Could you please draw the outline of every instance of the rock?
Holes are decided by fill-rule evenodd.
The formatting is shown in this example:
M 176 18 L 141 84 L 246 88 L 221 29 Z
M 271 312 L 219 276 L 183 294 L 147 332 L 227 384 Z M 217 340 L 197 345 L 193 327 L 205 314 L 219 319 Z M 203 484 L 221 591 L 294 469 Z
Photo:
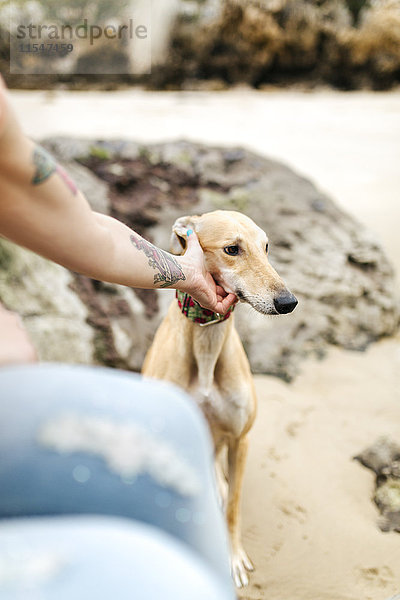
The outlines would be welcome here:
M 393 531 L 400 532 L 400 480 L 396 478 L 388 478 L 384 483 L 377 488 L 374 498 L 374 500 L 381 512 L 381 516 L 378 520 L 378 525 L 383 532 Z
M 85 52 L 80 54 L 74 66 L 74 72 L 81 74 L 95 75 L 112 74 L 126 74 L 131 73 L 131 67 L 129 54 L 127 48 L 111 47 L 107 44 L 108 41 L 93 49 L 93 48 Z
M 384 514 L 388 512 L 396 512 L 400 514 L 400 479 L 391 478 L 389 477 L 385 482 L 385 483 L 379 486 L 375 494 L 375 501 L 377 505 L 381 510 Z
M 156 324 L 154 314 L 146 317 L 146 307 L 131 289 L 95 281 L 73 273 L 62 267 L 0 238 L 0 301 L 8 308 L 20 314 L 33 342 L 41 361 L 92 364 L 98 364 L 139 371 L 147 348 L 150 343 Z
M 5 240 L 0 239 L 0 301 L 8 308 L 20 314 L 36 348 L 40 361 L 58 361 L 74 363 L 91 363 L 93 359 L 93 330 L 87 323 L 88 310 L 79 298 L 69 287 L 74 277 L 68 270 Z
M 305 84 L 312 87 L 324 83 L 343 89 L 357 89 L 365 87 L 376 89 L 387 89 L 400 83 L 400 12 L 398 0 L 262 0 L 159 0 L 152 22 L 153 40 L 153 63 L 151 76 L 133 74 L 131 59 L 135 57 L 135 48 L 118 44 L 114 45 L 110 39 L 95 48 L 80 51 L 75 43 L 78 60 L 69 61 L 71 71 L 50 75 L 8 74 L 10 53 L 9 9 L 7 3 L 0 4 L 0 68 L 10 86 L 37 89 L 66 86 L 76 89 L 113 89 L 136 83 L 164 89 L 224 89 L 232 85 L 245 84 L 260 88 L 270 85 Z M 105 70 L 111 73 L 105 78 L 98 74 Z M 119 11 L 114 7 L 114 17 Z
M 398 461 L 400 458 L 400 445 L 391 441 L 385 437 L 381 437 L 371 446 L 367 448 L 358 455 L 354 457 L 357 460 L 364 466 L 374 471 L 378 475 L 384 474 L 388 475 L 391 464 L 395 470 L 398 470 Z
M 169 53 L 164 53 L 164 60 L 153 68 L 151 81 L 154 88 L 198 88 L 198 80 L 220 81 L 229 85 L 243 83 L 258 87 L 274 83 L 282 84 L 303 82 L 313 85 L 324 82 L 346 89 L 365 87 L 384 89 L 397 84 L 399 80 L 400 52 L 400 13 L 398 0 L 320 0 L 314 3 L 307 0 L 192 0 L 190 14 L 187 10 L 188 0 L 182 0 L 169 45 Z
M 378 521 L 378 525 L 382 531 L 395 531 L 400 532 L 400 445 L 382 436 L 371 446 L 367 448 L 354 458 L 359 461 L 366 467 L 374 471 L 376 475 L 376 488 L 374 496 L 374 501 L 380 510 L 381 515 Z
M 57 138 L 43 142 L 78 175 L 93 207 L 102 197 L 102 210 L 115 216 L 159 246 L 168 250 L 172 224 L 179 216 L 221 209 L 241 210 L 267 231 L 270 239 L 270 260 L 299 299 L 299 305 L 293 314 L 282 317 L 265 317 L 246 305 L 239 305 L 235 311 L 237 324 L 254 372 L 273 374 L 290 381 L 298 372 L 301 361 L 310 354 L 322 356 L 331 343 L 353 350 L 364 350 L 372 341 L 394 333 L 399 324 L 399 304 L 395 294 L 393 271 L 381 247 L 372 234 L 339 208 L 308 181 L 283 165 L 240 148 L 212 148 L 183 141 L 156 145 L 142 145 L 119 140 L 103 142 L 98 140 L 86 141 Z M 62 283 L 55 285 L 54 297 L 65 294 L 67 299 L 74 297 L 80 308 L 67 310 L 72 333 L 65 331 L 66 339 L 88 337 L 75 335 L 78 327 L 91 334 L 90 349 L 61 357 L 80 356 L 83 361 L 91 353 L 95 362 L 139 371 L 148 347 L 171 299 L 171 292 L 130 289 L 97 282 L 75 275 L 35 257 L 25 268 L 13 266 L 0 287 L 0 296 L 10 308 L 21 310 L 26 319 L 35 298 L 36 343 L 40 345 L 40 354 L 48 359 L 60 356 L 54 336 L 62 337 L 58 321 L 53 322 L 54 333 L 50 344 L 47 337 L 48 325 L 39 334 L 40 318 L 48 319 L 48 312 L 58 314 L 56 307 L 63 300 L 48 299 L 48 281 L 53 281 L 53 269 L 64 274 Z M 29 289 L 27 309 L 24 304 L 25 289 Z M 82 302 L 87 312 L 82 314 Z

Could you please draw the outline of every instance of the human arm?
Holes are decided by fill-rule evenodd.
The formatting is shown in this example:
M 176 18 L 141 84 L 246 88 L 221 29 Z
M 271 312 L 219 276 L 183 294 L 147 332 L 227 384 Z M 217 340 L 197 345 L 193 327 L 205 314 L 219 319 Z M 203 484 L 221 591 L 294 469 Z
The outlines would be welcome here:
M 93 212 L 83 195 L 79 192 L 59 165 L 45 152 L 25 137 L 9 105 L 4 87 L 0 87 L 0 234 L 72 270 L 100 280 L 127 285 L 131 287 L 150 288 L 170 287 L 186 291 L 205 307 L 224 314 L 235 300 L 235 296 L 224 292 L 205 269 L 203 253 L 194 232 L 188 239 L 187 250 L 184 256 L 176 257 L 152 245 L 122 223 L 108 216 Z

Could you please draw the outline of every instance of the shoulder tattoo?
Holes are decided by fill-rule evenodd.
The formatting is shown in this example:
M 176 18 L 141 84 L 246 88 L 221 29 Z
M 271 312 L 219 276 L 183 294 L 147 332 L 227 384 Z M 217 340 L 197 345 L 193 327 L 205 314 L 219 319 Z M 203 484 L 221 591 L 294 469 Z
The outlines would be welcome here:
M 57 173 L 74 196 L 78 191 L 76 186 L 67 173 L 45 149 L 38 145 L 36 145 L 34 149 L 32 158 L 35 169 L 31 184 L 38 185 L 46 181 L 53 173 Z
M 37 185 L 47 180 L 56 170 L 57 166 L 56 162 L 52 156 L 43 148 L 37 145 L 36 145 L 33 152 L 33 161 L 35 170 L 34 175 L 32 179 L 32 184 Z

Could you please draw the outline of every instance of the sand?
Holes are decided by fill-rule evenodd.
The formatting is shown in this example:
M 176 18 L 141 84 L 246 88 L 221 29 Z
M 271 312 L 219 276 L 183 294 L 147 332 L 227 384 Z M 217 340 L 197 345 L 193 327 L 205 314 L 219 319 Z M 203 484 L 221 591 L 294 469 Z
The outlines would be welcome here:
M 249 588 L 240 595 L 243 599 L 294 600 L 383 600 L 400 591 L 400 533 L 381 533 L 377 525 L 378 512 L 372 501 L 374 475 L 351 458 L 383 434 L 400 442 L 400 336 L 374 344 L 366 353 L 352 353 L 333 348 L 325 360 L 304 362 L 302 373 L 292 385 L 267 376 L 256 376 L 259 405 L 258 417 L 253 428 L 244 487 L 243 509 L 244 543 L 256 566 Z M 13 100 L 26 131 L 35 138 L 58 134 L 105 138 L 126 137 L 147 141 L 182 138 L 222 145 L 240 144 L 283 161 L 310 178 L 379 236 L 396 268 L 400 271 L 400 204 L 398 197 L 400 186 L 400 92 L 380 93 L 358 92 L 344 94 L 326 90 L 310 93 L 295 91 L 254 92 L 240 89 L 221 93 L 149 93 L 138 90 L 110 93 L 12 92 Z
M 286 599 L 323 600 L 383 600 L 400 590 L 400 533 L 381 533 L 376 524 L 379 513 L 371 499 L 374 488 L 374 474 L 351 458 L 382 434 L 400 440 L 400 338 L 377 343 L 365 353 L 352 353 L 333 349 L 327 359 L 321 362 L 307 362 L 300 377 L 292 384 L 286 384 L 271 377 L 257 376 L 256 383 L 259 400 L 259 414 L 252 432 L 244 492 L 243 513 L 246 548 L 258 567 L 243 598 L 278 600 Z

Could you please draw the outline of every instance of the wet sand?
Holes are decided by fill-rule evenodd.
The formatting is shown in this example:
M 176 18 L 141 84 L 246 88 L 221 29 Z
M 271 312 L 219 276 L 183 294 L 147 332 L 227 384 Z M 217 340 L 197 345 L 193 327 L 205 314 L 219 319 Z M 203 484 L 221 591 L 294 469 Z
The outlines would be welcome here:
M 383 434 L 400 441 L 400 341 L 398 337 L 373 345 L 366 353 L 352 353 L 333 348 L 326 359 L 320 362 L 307 361 L 300 376 L 291 385 L 267 376 L 256 376 L 260 412 L 252 431 L 243 502 L 244 541 L 257 569 L 241 598 L 256 600 L 383 600 L 400 591 L 400 534 L 380 532 L 377 525 L 378 512 L 371 499 L 374 487 L 374 475 L 351 458 Z M 247 90 L 224 92 L 149 93 L 134 90 L 105 94 L 90 92 L 12 92 L 13 101 L 26 131 L 37 138 L 58 134 L 100 138 L 127 137 L 148 142 L 181 138 L 221 145 L 239 144 L 285 162 L 308 177 L 376 233 L 383 243 L 394 265 L 400 271 L 400 201 L 400 92 L 380 93 L 356 92 L 347 94 L 325 90 L 312 93 L 293 91 L 254 92 Z

